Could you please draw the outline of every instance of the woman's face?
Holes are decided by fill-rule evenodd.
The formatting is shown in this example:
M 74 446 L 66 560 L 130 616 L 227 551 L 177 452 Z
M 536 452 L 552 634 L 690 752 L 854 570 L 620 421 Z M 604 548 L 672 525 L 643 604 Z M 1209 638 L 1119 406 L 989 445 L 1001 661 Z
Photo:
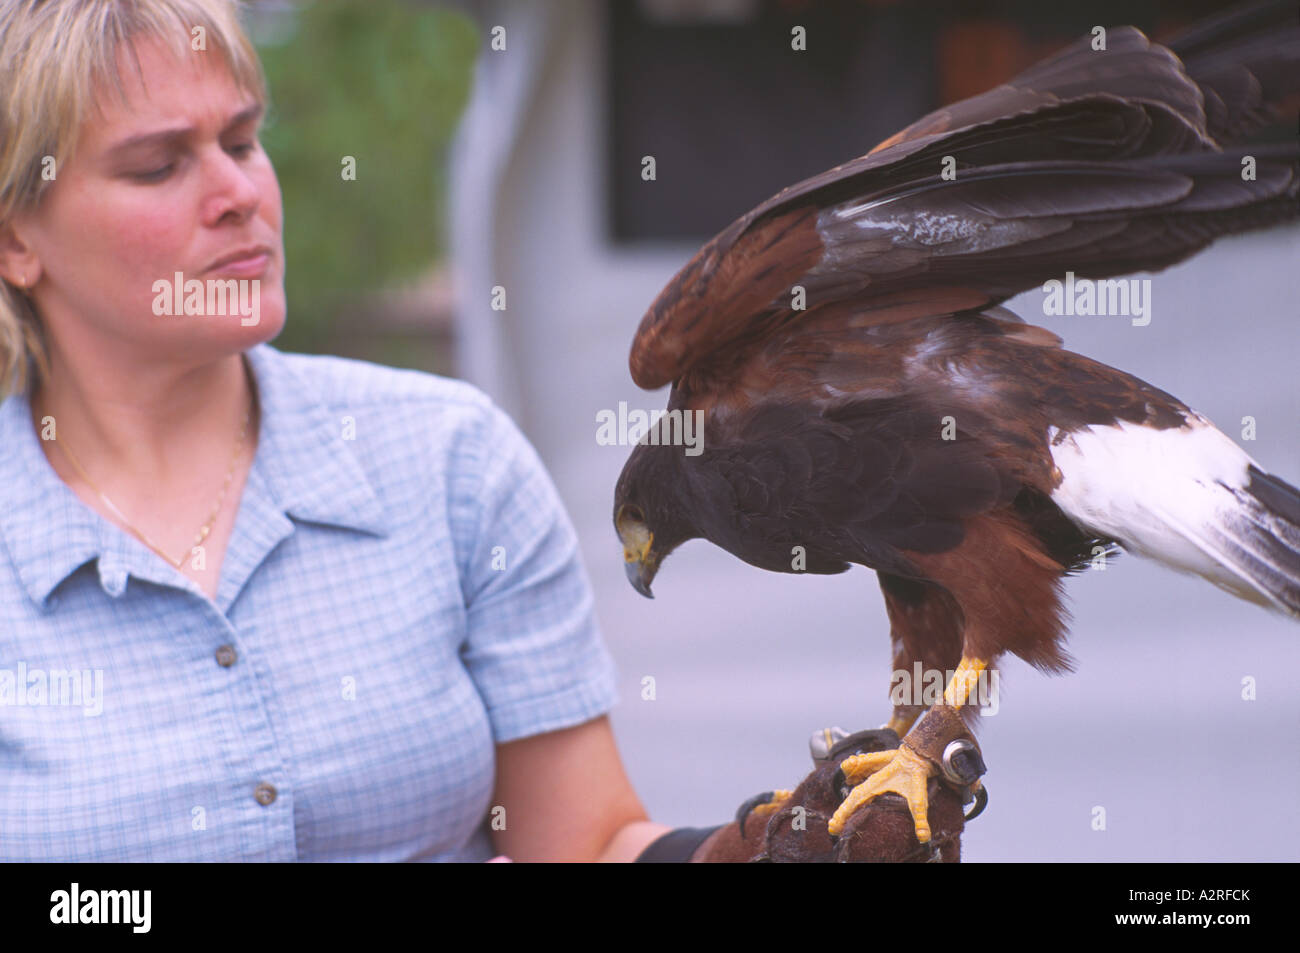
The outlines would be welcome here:
M 179 63 L 164 45 L 145 39 L 136 44 L 143 84 L 124 49 L 118 59 L 127 101 L 124 107 L 112 89 L 100 91 L 101 112 L 89 112 L 75 153 L 58 174 L 38 207 L 15 220 L 14 230 L 34 254 L 41 276 L 32 293 L 55 349 L 79 347 L 140 362 L 165 361 L 191 366 L 219 359 L 275 337 L 283 326 L 285 311 L 281 196 L 274 170 L 257 137 L 259 117 L 255 100 L 239 90 L 218 52 L 195 52 Z M 174 301 L 177 273 L 202 283 L 202 314 L 155 314 L 162 301 Z M 257 245 L 270 250 L 264 261 L 213 268 L 218 260 Z M 229 297 L 224 305 L 206 291 L 218 279 L 224 290 L 242 289 L 245 314 Z

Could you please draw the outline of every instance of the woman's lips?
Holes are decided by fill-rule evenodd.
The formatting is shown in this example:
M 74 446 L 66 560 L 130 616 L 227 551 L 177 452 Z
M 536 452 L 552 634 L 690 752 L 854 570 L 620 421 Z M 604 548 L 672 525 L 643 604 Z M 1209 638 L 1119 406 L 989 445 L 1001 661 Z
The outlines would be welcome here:
M 268 267 L 271 257 L 270 253 L 263 252 L 249 257 L 225 263 L 210 269 L 209 274 L 247 279 L 255 278 L 263 274 Z

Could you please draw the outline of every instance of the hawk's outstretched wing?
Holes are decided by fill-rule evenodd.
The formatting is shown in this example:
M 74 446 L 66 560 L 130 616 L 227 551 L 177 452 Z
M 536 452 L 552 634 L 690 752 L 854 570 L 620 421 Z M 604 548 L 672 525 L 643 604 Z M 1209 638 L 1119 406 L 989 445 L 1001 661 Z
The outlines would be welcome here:
M 1101 51 L 1087 37 L 994 90 L 936 111 L 876 147 L 872 152 L 785 189 L 746 214 L 706 244 L 663 290 L 641 322 L 629 357 L 633 380 L 649 390 L 682 377 L 707 378 L 720 349 L 726 351 L 726 366 L 781 325 L 830 302 L 852 300 L 861 311 L 860 324 L 983 308 L 1073 270 L 1079 277 L 1098 278 L 1173 265 L 1224 234 L 1260 227 L 1300 213 L 1300 168 L 1294 147 L 1225 151 L 1225 147 L 1256 127 L 1300 87 L 1300 27 L 1290 4 L 1276 4 L 1198 28 L 1167 48 L 1129 27 L 1111 29 Z M 1243 150 L 1255 158 L 1254 179 L 1243 177 Z

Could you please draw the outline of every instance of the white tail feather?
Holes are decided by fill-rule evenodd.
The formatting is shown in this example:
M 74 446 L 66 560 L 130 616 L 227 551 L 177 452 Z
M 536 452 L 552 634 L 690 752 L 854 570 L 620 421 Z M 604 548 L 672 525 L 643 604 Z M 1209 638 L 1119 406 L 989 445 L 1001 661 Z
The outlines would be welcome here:
M 1062 479 L 1051 498 L 1071 519 L 1089 531 L 1117 540 L 1124 548 L 1181 571 L 1195 573 L 1248 600 L 1300 616 L 1300 527 L 1252 493 L 1252 469 L 1260 472 L 1248 455 L 1203 417 L 1193 414 L 1182 427 L 1161 429 L 1124 422 L 1111 426 L 1092 426 L 1069 432 L 1049 431 L 1051 454 Z M 1300 493 L 1271 477 L 1272 493 Z

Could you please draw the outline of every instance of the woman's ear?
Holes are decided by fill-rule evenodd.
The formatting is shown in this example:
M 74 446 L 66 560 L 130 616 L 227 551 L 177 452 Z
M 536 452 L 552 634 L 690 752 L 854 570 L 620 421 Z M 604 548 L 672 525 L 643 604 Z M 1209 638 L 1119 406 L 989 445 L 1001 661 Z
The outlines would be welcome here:
M 39 260 L 35 252 L 22 238 L 12 223 L 0 228 L 0 276 L 26 293 L 39 280 L 41 268 Z

